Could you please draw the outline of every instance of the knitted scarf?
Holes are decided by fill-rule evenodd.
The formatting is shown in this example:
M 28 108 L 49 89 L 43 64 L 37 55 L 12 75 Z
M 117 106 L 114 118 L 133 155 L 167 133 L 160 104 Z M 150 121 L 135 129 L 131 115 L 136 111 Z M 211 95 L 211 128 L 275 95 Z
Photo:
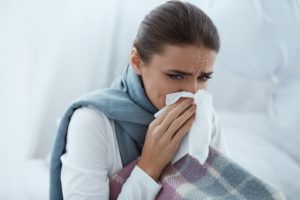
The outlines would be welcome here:
M 63 200 L 62 192 L 61 179 L 60 180 L 62 164 L 60 158 L 65 152 L 66 141 L 69 123 L 74 111 L 79 108 L 85 106 L 91 106 L 101 111 L 109 118 L 113 119 L 115 123 L 115 129 L 123 167 L 137 158 L 141 153 L 145 138 L 148 126 L 154 119 L 154 114 L 158 111 L 150 101 L 146 95 L 139 76 L 133 70 L 132 66 L 128 65 L 125 69 L 122 75 L 115 80 L 110 88 L 98 90 L 87 94 L 74 101 L 65 112 L 60 122 L 52 151 L 50 166 L 50 200 Z

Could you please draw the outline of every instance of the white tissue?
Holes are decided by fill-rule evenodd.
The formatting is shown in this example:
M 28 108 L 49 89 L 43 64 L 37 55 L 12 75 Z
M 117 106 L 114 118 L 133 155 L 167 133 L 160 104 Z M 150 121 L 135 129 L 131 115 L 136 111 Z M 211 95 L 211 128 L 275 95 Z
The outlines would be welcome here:
M 208 156 L 209 150 L 209 146 L 211 138 L 212 126 L 213 109 L 212 104 L 212 95 L 208 92 L 204 89 L 198 90 L 195 94 L 188 92 L 183 91 L 183 92 L 172 93 L 167 95 L 165 102 L 167 106 L 174 103 L 182 97 L 194 97 L 194 102 L 197 106 L 196 111 L 195 120 L 189 132 L 183 140 L 179 148 L 172 161 L 174 163 L 185 155 L 188 154 L 198 159 L 201 164 L 205 162 Z M 158 117 L 159 115 L 165 108 L 163 108 L 153 116 Z

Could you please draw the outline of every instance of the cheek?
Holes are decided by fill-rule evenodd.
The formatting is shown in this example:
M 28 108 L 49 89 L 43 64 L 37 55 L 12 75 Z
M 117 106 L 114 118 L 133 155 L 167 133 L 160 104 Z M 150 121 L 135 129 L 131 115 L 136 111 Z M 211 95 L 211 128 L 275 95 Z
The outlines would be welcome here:
M 198 90 L 203 89 L 207 89 L 208 85 L 208 82 L 202 82 L 204 83 L 199 83 Z
M 204 89 L 207 89 L 208 87 L 208 85 L 209 81 L 208 81 L 204 83 Z
M 161 87 L 161 80 L 156 76 L 145 76 L 143 79 L 144 87 L 146 94 L 151 102 L 157 109 L 161 109 L 164 102 L 163 96 L 164 94 L 162 90 L 165 88 L 163 87 Z
M 149 98 L 156 108 L 160 109 L 164 107 L 165 105 L 165 101 L 166 95 L 170 93 L 177 92 L 176 89 L 176 84 L 172 84 L 171 81 L 170 81 L 163 77 L 157 77 L 147 80 L 147 84 L 146 91 Z
M 182 91 L 182 84 L 176 82 L 171 80 L 167 80 L 163 81 L 161 80 L 158 87 L 159 89 L 159 93 L 158 93 L 160 100 L 160 104 L 162 107 L 166 106 L 165 103 L 166 95 L 173 93 Z
M 170 93 L 170 88 L 169 84 L 166 83 L 161 80 L 155 83 L 156 85 L 154 93 L 156 95 L 154 96 L 157 108 L 160 109 L 164 107 L 165 105 L 165 99 L 167 94 L 172 93 L 171 91 Z

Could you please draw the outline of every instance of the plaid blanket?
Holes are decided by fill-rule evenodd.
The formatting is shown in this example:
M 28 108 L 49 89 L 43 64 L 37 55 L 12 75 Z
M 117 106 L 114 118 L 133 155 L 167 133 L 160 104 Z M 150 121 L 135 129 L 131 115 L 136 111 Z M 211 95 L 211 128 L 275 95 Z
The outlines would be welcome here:
M 207 199 L 214 200 L 218 199 L 239 200 L 279 200 L 284 199 L 282 194 L 266 184 L 226 157 L 211 147 L 208 158 L 204 164 L 202 165 L 194 158 L 188 155 L 185 156 L 172 165 L 170 165 L 165 169 L 160 178 L 160 184 L 162 184 L 162 188 L 155 199 L 162 200 L 182 200 L 186 199 L 190 200 Z M 138 161 L 138 158 L 115 175 L 110 178 L 110 200 L 117 199 L 123 185 Z

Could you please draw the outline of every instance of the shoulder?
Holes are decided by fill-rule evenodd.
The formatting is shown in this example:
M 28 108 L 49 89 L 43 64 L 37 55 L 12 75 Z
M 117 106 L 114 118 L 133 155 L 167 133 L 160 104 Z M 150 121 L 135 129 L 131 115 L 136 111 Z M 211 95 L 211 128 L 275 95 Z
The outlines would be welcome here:
M 111 135 L 110 133 L 115 130 L 114 129 L 114 121 L 106 116 L 104 113 L 97 109 L 92 107 L 81 107 L 76 110 L 73 114 L 70 120 L 68 131 L 68 133 L 77 130 L 76 132 L 80 132 L 86 134 L 93 134 L 101 132 L 101 135 Z
M 98 110 L 94 108 L 90 107 L 81 107 L 76 110 L 71 117 L 68 129 L 67 140 L 67 144 L 66 148 L 70 150 L 73 149 L 73 151 L 77 149 L 86 150 L 97 152 L 101 152 L 106 155 L 109 147 L 110 147 L 113 140 L 114 132 L 114 125 L 113 120 L 109 119 L 105 114 Z
M 80 159 L 84 161 L 75 161 L 78 163 L 94 163 L 98 166 L 105 166 L 108 170 L 109 175 L 113 174 L 117 170 L 119 170 L 122 166 L 116 135 L 114 121 L 106 116 L 104 113 L 97 109 L 92 107 L 81 107 L 75 111 L 71 119 L 68 130 L 66 148 L 69 159 L 70 158 L 73 160 Z
M 70 123 L 70 125 L 95 125 L 93 126 L 100 125 L 103 129 L 103 125 L 107 125 L 111 124 L 112 120 L 109 119 L 104 113 L 97 109 L 92 107 L 82 107 L 75 110 L 75 111 L 71 118 Z

